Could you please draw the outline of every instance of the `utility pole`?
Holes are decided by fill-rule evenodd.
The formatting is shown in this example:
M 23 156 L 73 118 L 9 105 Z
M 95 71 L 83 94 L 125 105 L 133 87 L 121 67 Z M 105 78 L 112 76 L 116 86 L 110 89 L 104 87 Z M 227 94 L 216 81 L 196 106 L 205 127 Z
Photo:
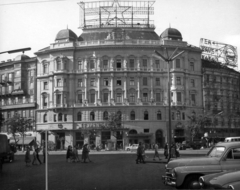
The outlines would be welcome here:
M 168 53 L 167 48 L 163 48 L 166 50 L 167 56 L 168 57 L 165 57 L 157 51 L 155 49 L 154 52 L 153 57 L 160 59 L 164 61 L 168 64 L 168 109 L 169 113 L 168 114 L 169 120 L 169 124 L 167 134 L 168 132 L 168 153 L 169 151 L 168 158 L 168 162 L 170 161 L 171 157 L 171 148 L 172 140 L 171 117 L 171 94 L 170 71 L 170 63 L 178 57 L 184 53 L 184 51 L 182 51 L 179 53 L 175 55 L 173 55 L 177 52 L 178 48 L 176 48 L 170 57 L 169 57 Z

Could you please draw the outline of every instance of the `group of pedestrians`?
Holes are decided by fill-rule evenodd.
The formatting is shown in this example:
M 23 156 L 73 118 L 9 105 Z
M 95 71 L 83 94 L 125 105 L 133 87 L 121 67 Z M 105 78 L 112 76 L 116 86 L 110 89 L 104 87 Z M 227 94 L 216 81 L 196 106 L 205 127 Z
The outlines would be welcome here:
M 77 148 L 77 146 L 71 147 L 73 146 L 68 146 L 67 152 L 66 155 L 66 161 L 69 162 L 80 162 L 87 163 L 86 161 L 92 162 L 89 157 L 90 147 L 88 144 L 84 144 L 82 152 L 82 156 L 80 161 Z
M 43 145 L 43 161 L 42 163 L 39 157 L 39 153 L 41 150 L 41 148 L 37 146 L 34 148 L 33 153 L 32 155 L 33 159 L 31 159 L 30 151 L 30 147 L 28 145 L 25 155 L 25 160 L 26 166 L 37 165 L 38 165 L 37 162 L 41 165 L 43 163 L 45 163 L 45 148 Z

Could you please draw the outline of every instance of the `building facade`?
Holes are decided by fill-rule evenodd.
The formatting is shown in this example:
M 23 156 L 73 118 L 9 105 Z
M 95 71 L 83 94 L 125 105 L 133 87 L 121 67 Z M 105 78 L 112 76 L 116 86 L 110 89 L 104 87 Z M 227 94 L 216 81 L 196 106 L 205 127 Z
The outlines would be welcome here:
M 212 121 L 212 125 L 204 130 L 207 132 L 210 137 L 217 138 L 232 136 L 240 136 L 240 73 L 235 70 L 225 66 L 223 66 L 219 63 L 202 60 L 203 72 L 203 99 L 204 109 L 205 115 L 209 116 Z
M 36 66 L 37 60 L 35 56 L 35 58 L 31 58 L 26 55 L 22 54 L 17 56 L 14 60 L 1 61 L 0 66 L 0 104 L 2 117 L 6 120 L 9 118 L 13 117 L 14 114 L 18 114 L 22 117 L 26 117 L 35 121 L 36 100 Z M 35 123 L 34 121 L 31 125 L 26 127 L 26 131 L 34 133 L 35 129 Z M 7 126 L 3 124 L 1 132 L 9 133 Z

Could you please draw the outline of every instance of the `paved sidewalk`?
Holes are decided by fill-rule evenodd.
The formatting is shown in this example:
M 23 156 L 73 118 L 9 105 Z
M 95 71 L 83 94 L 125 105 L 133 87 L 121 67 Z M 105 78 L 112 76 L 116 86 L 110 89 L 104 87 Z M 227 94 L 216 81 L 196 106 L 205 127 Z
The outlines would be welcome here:
M 206 155 L 209 150 L 210 149 L 204 149 L 196 150 L 188 149 L 186 150 L 180 150 L 180 155 L 190 155 L 194 156 L 201 155 Z M 120 150 L 114 151 L 116 150 L 110 151 L 101 150 L 101 151 L 92 150 L 91 149 L 90 154 L 136 154 L 136 151 L 128 151 Z M 52 155 L 64 155 L 66 154 L 66 150 L 59 150 L 57 151 L 49 151 L 49 154 Z M 148 154 L 154 154 L 154 150 L 146 150 L 145 153 Z M 26 152 L 18 151 L 14 154 L 17 155 L 24 155 L 25 153 Z M 164 151 L 163 149 L 159 149 L 159 153 L 163 155 Z M 78 150 L 79 154 L 83 153 L 82 152 L 82 150 Z M 40 151 L 40 154 L 42 154 L 42 151 Z M 31 150 L 30 155 L 32 152 Z

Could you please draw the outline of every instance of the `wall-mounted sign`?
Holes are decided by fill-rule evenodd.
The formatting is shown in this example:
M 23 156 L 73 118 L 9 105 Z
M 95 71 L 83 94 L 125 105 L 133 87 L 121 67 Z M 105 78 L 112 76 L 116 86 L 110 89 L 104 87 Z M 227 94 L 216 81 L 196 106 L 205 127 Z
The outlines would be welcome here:
M 202 50 L 203 51 L 201 57 L 202 59 L 212 61 L 219 62 L 225 65 L 230 65 L 228 66 L 236 67 L 237 65 L 238 56 L 237 53 L 237 47 L 235 47 L 231 45 L 218 42 L 202 38 L 200 40 L 200 47 Z

